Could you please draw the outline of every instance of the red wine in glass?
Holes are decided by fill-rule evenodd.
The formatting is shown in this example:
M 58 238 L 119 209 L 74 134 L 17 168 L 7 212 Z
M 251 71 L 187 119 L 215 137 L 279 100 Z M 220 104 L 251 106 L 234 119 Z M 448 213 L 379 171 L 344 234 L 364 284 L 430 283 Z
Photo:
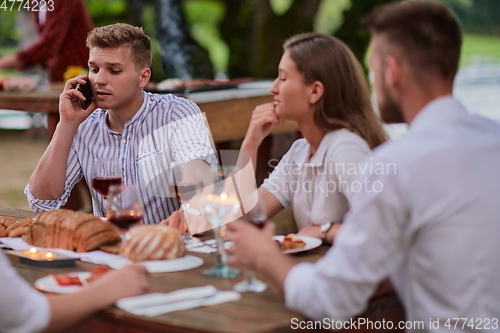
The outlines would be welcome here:
M 255 226 L 260 229 L 263 229 L 267 222 L 267 220 L 263 219 L 252 219 L 247 221 L 251 223 Z
M 202 182 L 181 182 L 173 184 L 169 184 L 169 191 L 173 197 L 174 196 L 181 202 L 189 201 L 193 197 L 195 196 L 202 187 Z
M 92 181 L 92 187 L 104 197 L 106 198 L 108 195 L 109 187 L 112 185 L 117 185 L 122 184 L 122 179 L 119 177 L 94 177 Z
M 127 230 L 133 225 L 141 222 L 142 220 L 142 216 L 138 215 L 116 215 L 108 217 L 108 220 L 119 228 L 122 229 Z

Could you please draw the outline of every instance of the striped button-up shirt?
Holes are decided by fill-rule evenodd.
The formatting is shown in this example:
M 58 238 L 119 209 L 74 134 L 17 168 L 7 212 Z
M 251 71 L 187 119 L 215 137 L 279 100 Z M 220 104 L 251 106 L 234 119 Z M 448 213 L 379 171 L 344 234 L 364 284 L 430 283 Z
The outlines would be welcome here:
M 216 164 L 209 131 L 205 118 L 196 104 L 189 100 L 171 95 L 163 95 L 144 93 L 144 102 L 136 114 L 126 123 L 121 133 L 112 131 L 107 126 L 107 110 L 97 109 L 81 124 L 73 141 L 69 157 L 64 192 L 60 198 L 53 200 L 39 200 L 33 197 L 28 184 L 25 189 L 31 209 L 35 212 L 60 208 L 65 204 L 74 185 L 83 177 L 91 191 L 94 215 L 105 216 L 105 201 L 101 194 L 92 189 L 92 167 L 94 159 L 101 158 L 118 160 L 122 168 L 122 184 L 138 184 L 144 208 L 143 224 L 157 224 L 179 208 L 177 200 L 168 195 L 167 182 L 171 164 L 182 164 L 194 159 L 202 159 L 212 165 Z

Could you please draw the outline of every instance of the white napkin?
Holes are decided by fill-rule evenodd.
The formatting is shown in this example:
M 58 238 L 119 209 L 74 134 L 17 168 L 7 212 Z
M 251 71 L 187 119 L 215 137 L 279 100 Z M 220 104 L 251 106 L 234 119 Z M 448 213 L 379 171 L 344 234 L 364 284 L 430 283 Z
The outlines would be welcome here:
M 96 264 L 107 265 L 121 257 L 119 255 L 113 254 L 98 250 L 93 251 L 84 253 L 78 253 L 79 256 L 81 261 L 83 261 Z
M 80 259 L 82 261 L 98 264 L 106 265 L 120 257 L 117 255 L 104 252 L 99 250 L 83 253 L 78 253 L 73 251 L 62 249 L 48 248 L 44 248 L 36 247 L 37 249 L 42 250 L 51 251 L 57 254 L 66 256 L 67 257 Z M 14 238 L 0 238 L 0 242 L 6 245 L 16 251 L 21 251 L 29 249 L 35 246 L 30 245 L 23 240 L 19 237 Z
M 187 244 L 186 245 L 186 249 L 189 251 L 203 253 L 212 253 L 216 252 L 216 242 L 215 238 L 210 240 L 204 241 L 193 241 Z
M 220 304 L 226 302 L 240 300 L 241 296 L 240 293 L 233 291 L 220 291 L 211 285 L 206 285 L 208 286 L 183 289 L 168 293 L 155 293 L 121 299 L 116 304 L 116 306 L 126 311 L 137 315 L 150 316 L 155 316 L 160 314 L 183 310 L 204 306 Z
M 0 238 L 0 242 L 6 245 L 16 251 L 21 251 L 26 250 L 31 248 L 32 246 L 25 242 L 22 238 L 18 237 L 14 237 L 16 238 Z

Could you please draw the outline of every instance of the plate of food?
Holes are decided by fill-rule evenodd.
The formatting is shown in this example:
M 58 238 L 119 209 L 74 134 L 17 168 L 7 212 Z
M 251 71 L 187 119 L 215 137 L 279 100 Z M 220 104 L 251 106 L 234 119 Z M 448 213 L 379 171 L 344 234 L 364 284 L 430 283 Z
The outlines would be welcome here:
M 296 253 L 310 250 L 318 247 L 323 243 L 320 239 L 312 237 L 307 236 L 303 236 L 295 234 L 290 234 L 286 235 L 277 235 L 272 238 L 278 242 L 280 247 L 284 253 L 288 254 L 289 253 Z
M 145 265 L 149 273 L 172 272 L 182 271 L 192 269 L 201 266 L 203 263 L 203 259 L 196 256 L 188 255 L 177 259 L 161 260 L 150 260 L 139 262 L 137 263 L 140 264 Z M 128 264 L 132 264 L 132 262 L 127 259 L 120 257 L 115 260 L 111 261 L 108 266 L 114 269 L 119 269 Z
M 42 291 L 57 293 L 72 293 L 80 290 L 94 281 L 109 271 L 109 268 L 102 266 L 97 266 L 90 271 L 82 272 L 77 272 L 57 274 L 51 274 L 36 280 L 34 284 L 36 288 Z

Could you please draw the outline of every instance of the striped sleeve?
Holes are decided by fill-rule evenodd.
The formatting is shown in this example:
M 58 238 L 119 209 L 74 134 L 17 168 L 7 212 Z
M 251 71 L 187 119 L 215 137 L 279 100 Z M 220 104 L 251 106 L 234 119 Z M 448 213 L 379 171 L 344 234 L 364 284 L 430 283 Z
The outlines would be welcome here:
M 75 149 L 74 145 L 72 145 L 69 156 L 66 177 L 66 182 L 64 191 L 62 195 L 58 198 L 54 200 L 42 200 L 35 198 L 31 192 L 30 187 L 28 182 L 24 192 L 27 196 L 29 205 L 33 212 L 39 212 L 48 210 L 52 210 L 61 208 L 67 201 L 71 193 L 71 191 L 77 182 L 81 180 L 82 176 L 82 172 Z

